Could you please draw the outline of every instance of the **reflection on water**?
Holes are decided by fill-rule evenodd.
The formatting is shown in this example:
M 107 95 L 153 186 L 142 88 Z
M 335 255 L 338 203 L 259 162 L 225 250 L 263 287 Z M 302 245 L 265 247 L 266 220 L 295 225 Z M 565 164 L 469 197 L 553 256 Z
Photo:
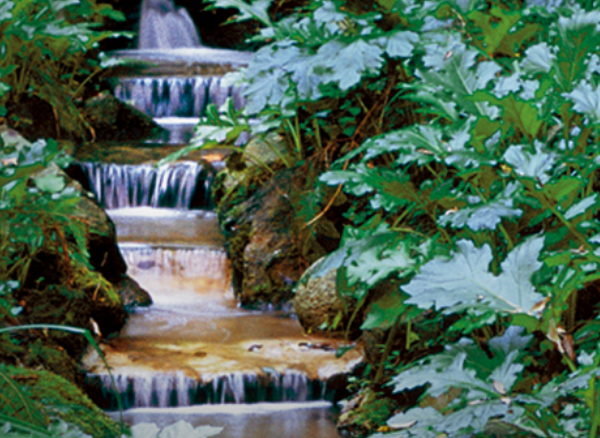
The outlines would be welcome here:
M 333 438 L 338 436 L 335 426 L 337 411 L 329 402 L 311 402 L 307 403 L 265 403 L 249 405 L 203 405 L 184 408 L 150 409 L 134 409 L 124 412 L 124 420 L 130 424 L 145 422 L 155 422 L 160 427 L 165 427 L 181 419 L 190 422 L 195 426 L 206 425 L 224 427 L 223 432 L 216 437 L 219 438 Z

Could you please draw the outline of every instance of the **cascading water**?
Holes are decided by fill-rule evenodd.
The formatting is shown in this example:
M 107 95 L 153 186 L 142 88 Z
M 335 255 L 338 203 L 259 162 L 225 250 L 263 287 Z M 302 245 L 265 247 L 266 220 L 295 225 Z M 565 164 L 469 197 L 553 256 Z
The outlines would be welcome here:
M 293 370 L 285 370 L 284 373 L 257 374 L 237 372 L 213 376 L 202 376 L 200 381 L 188 377 L 181 371 L 171 374 L 163 374 L 115 375 L 114 379 L 121 398 L 121 403 L 124 409 L 147 407 L 186 407 L 195 405 L 231 403 L 235 404 L 273 402 L 302 402 L 332 399 L 334 395 L 333 391 L 328 392 L 326 384 L 319 380 L 310 380 L 304 373 Z M 118 406 L 110 377 L 106 374 L 89 374 L 88 385 L 96 389 L 93 396 L 100 407 L 110 410 L 116 410 Z
M 132 102 L 137 109 L 155 118 L 178 117 L 189 117 L 198 118 L 204 116 L 207 104 L 215 104 L 218 108 L 231 96 L 235 108 L 239 110 L 246 103 L 242 93 L 242 88 L 225 83 L 221 77 L 193 76 L 191 77 L 143 77 L 121 78 L 114 89 L 115 97 L 125 102 Z
M 183 419 L 195 425 L 209 424 L 226 428 L 219 438 L 330 438 L 337 435 L 331 417 L 331 400 L 336 400 L 337 377 L 350 371 L 361 358 L 358 350 L 351 351 L 342 358 L 336 358 L 334 351 L 339 345 L 337 341 L 304 335 L 297 321 L 280 311 L 264 312 L 239 308 L 231 286 L 230 271 L 215 213 L 210 211 L 210 188 L 213 172 L 194 162 L 183 162 L 163 166 L 79 163 L 77 172 L 109 213 L 116 225 L 119 244 L 131 276 L 151 294 L 154 305 L 131 315 L 120 336 L 102 345 L 103 353 L 116 379 L 118 398 L 113 391 L 103 361 L 92 351 L 84 359 L 91 397 L 105 409 L 113 411 L 119 398 L 127 410 L 123 418 L 131 424 L 148 421 L 164 426 Z M 175 7 L 172 0 L 144 0 L 140 27 L 139 50 L 121 51 L 114 56 L 140 59 L 151 63 L 140 76 L 115 78 L 114 91 L 117 98 L 130 103 L 171 131 L 170 143 L 185 142 L 210 103 L 220 106 L 229 97 L 237 109 L 244 106 L 242 90 L 224 83 L 221 77 L 226 72 L 249 63 L 250 54 L 202 47 L 186 11 Z
M 107 209 L 113 209 L 144 206 L 173 208 L 178 209 L 211 208 L 210 191 L 210 186 L 212 179 L 212 172 L 196 162 L 179 162 L 172 164 L 166 164 L 157 168 L 152 165 L 120 165 L 109 163 L 93 163 L 86 162 L 78 164 L 88 177 L 90 186 L 100 204 Z
M 280 313 L 244 310 L 238 307 L 230 285 L 230 273 L 224 249 L 205 240 L 201 245 L 158 244 L 150 237 L 148 242 L 122 242 L 120 246 L 131 276 L 151 293 L 154 303 L 152 307 L 132 315 L 121 336 L 102 347 L 116 380 L 119 397 L 127 409 L 126 418 L 133 422 L 162 419 L 168 423 L 193 414 L 195 419 L 208 418 L 214 426 L 214 409 L 206 407 L 218 404 L 240 406 L 219 410 L 217 416 L 229 432 L 223 436 L 279 438 L 280 426 L 292 409 L 297 422 L 294 431 L 287 431 L 285 437 L 310 438 L 328 438 L 334 436 L 333 424 L 324 416 L 331 406 L 329 401 L 337 399 L 336 390 L 328 385 L 330 379 L 350 370 L 357 358 L 357 353 L 350 353 L 342 359 L 334 358 L 335 341 L 304 336 L 298 322 Z M 116 409 L 116 398 L 101 359 L 92 353 L 83 361 L 91 373 L 88 377 L 89 392 L 96 403 L 108 410 Z M 119 231 L 132 216 L 125 210 L 110 210 Z M 190 219 L 204 221 L 206 231 L 214 225 L 215 215 L 190 216 Z M 258 431 L 240 433 L 257 419 L 257 415 L 261 418 Z M 152 211 L 167 220 L 170 216 L 159 209 L 145 209 L 145 214 Z M 315 349 L 310 345 L 329 343 L 328 349 Z M 256 407 L 254 411 L 246 407 L 249 403 Z M 129 229 L 125 236 L 136 235 Z
M 138 48 L 143 49 L 165 49 L 182 48 L 201 47 L 200 40 L 196 27 L 188 13 L 184 8 L 176 8 L 172 0 L 143 0 L 141 8 L 141 15 L 138 44 Z

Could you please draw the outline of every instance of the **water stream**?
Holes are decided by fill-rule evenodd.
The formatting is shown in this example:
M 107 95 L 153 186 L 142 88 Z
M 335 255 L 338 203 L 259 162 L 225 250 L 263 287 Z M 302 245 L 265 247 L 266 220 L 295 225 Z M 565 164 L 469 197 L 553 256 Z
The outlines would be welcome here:
M 209 211 L 139 207 L 108 210 L 116 225 L 120 248 L 133 278 L 152 295 L 154 304 L 133 314 L 119 337 L 102 346 L 115 377 L 122 402 L 126 409 L 125 420 L 132 424 L 151 420 L 163 426 L 183 419 L 197 425 L 206 424 L 225 427 L 224 437 L 297 438 L 335 437 L 335 406 L 330 402 L 337 398 L 336 391 L 328 383 L 329 379 L 351 369 L 358 359 L 358 352 L 340 359 L 335 358 L 336 341 L 305 335 L 297 321 L 282 310 L 247 310 L 239 307 L 230 285 L 230 272 L 215 214 Z M 104 409 L 115 411 L 117 403 L 104 367 L 96 354 L 90 352 L 83 361 L 89 371 L 88 381 L 93 399 Z
M 230 270 L 209 192 L 215 170 L 191 161 L 155 167 L 151 164 L 134 165 L 82 162 L 77 171 L 86 180 L 81 182 L 91 190 L 116 224 L 119 245 L 131 276 L 150 293 L 154 303 L 151 307 L 134 312 L 119 336 L 102 345 L 103 352 L 115 376 L 120 400 L 126 409 L 124 417 L 127 423 L 154 422 L 163 427 L 183 419 L 195 425 L 205 424 L 225 427 L 220 437 L 265 438 L 329 438 L 337 436 L 335 428 L 336 402 L 344 377 L 360 361 L 360 351 L 354 350 L 338 359 L 334 354 L 341 341 L 306 335 L 288 310 L 248 310 L 239 307 L 231 287 Z M 120 52 L 114 56 L 137 58 L 155 63 L 146 76 L 118 78 L 114 91 L 117 98 L 132 104 L 164 126 L 173 127 L 170 142 L 187 141 L 198 118 L 203 116 L 209 102 L 219 105 L 231 97 L 237 109 L 244 105 L 241 89 L 227 85 L 221 78 L 223 72 L 247 63 L 250 54 L 198 47 L 195 40 L 186 48 L 165 49 L 163 44 L 141 44 L 152 49 Z M 89 392 L 96 403 L 114 415 L 117 401 L 104 366 L 97 353 L 91 352 L 83 360 L 88 373 Z M 185 13 L 173 9 L 172 0 L 145 0 L 145 10 L 152 18 L 146 21 L 155 28 L 141 40 L 164 36 L 155 32 L 161 26 L 170 26 Z M 166 16 L 172 21 L 156 24 Z

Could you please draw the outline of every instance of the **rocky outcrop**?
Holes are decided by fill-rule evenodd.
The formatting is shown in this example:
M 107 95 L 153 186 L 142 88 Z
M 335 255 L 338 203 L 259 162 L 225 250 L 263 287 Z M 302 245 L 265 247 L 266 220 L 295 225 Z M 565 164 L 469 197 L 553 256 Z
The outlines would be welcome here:
M 119 311 L 120 315 L 114 314 L 107 318 L 101 316 L 102 310 L 110 311 L 109 307 L 96 312 L 97 322 L 103 332 L 111 333 L 120 329 L 126 318 L 125 310 L 138 306 L 149 306 L 152 302 L 149 294 L 127 275 L 127 266 L 118 248 L 115 225 L 96 201 L 87 196 L 83 195 L 79 198 L 75 215 L 87 223 L 87 247 L 90 257 L 90 263 L 104 278 L 110 282 L 115 291 L 120 297 L 123 311 Z
M 304 270 L 300 262 L 293 229 L 293 207 L 285 194 L 289 192 L 293 177 L 291 172 L 283 172 L 273 178 L 245 201 L 237 205 L 220 216 L 229 239 L 226 245 L 233 269 L 234 288 L 242 304 L 248 306 L 264 303 L 281 303 L 292 299 L 292 287 Z
M 293 162 L 293 156 L 285 149 L 285 145 L 280 138 L 270 138 L 270 145 L 256 141 L 247 147 L 253 156 L 260 156 L 262 163 L 257 165 L 247 154 L 237 153 L 228 157 L 226 169 L 216 175 L 213 187 L 213 199 L 216 203 L 220 224 L 226 237 L 226 246 L 233 272 L 232 279 L 234 289 L 242 304 L 248 306 L 264 303 L 281 303 L 291 300 L 295 284 L 309 265 L 338 246 L 343 220 L 336 224 L 331 218 L 338 218 L 339 205 L 334 203 L 312 224 L 307 224 L 323 208 L 319 204 L 322 195 L 331 196 L 325 187 L 322 194 L 314 194 L 312 190 L 319 163 L 306 162 L 296 167 L 284 166 L 282 155 Z M 338 198 L 343 201 L 341 194 Z
M 152 304 L 152 300 L 149 294 L 133 279 L 127 276 L 123 276 L 114 286 L 118 293 L 126 309 L 131 309 L 137 307 L 145 307 Z

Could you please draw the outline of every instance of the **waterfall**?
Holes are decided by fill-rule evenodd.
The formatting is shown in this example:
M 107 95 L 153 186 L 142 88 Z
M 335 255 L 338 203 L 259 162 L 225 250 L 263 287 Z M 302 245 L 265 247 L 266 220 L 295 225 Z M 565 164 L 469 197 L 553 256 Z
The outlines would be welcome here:
M 114 375 L 115 382 L 124 409 L 142 407 L 180 407 L 204 404 L 233 404 L 271 402 L 301 402 L 321 400 L 331 400 L 335 397 L 333 391 L 327 389 L 326 383 L 318 380 L 310 380 L 305 374 L 295 370 L 287 370 L 282 373 L 254 374 L 238 372 L 220 375 L 212 375 L 202 376 L 199 381 L 188 377 L 181 371 L 171 374 L 157 374 L 153 373 L 129 375 Z M 87 383 L 92 399 L 104 409 L 113 410 L 117 408 L 116 397 L 108 374 L 88 374 Z
M 141 271 L 153 269 L 163 276 L 198 277 L 200 273 L 215 280 L 229 281 L 228 260 L 224 249 L 204 248 L 200 247 L 196 248 L 175 249 L 150 247 L 145 245 L 120 245 L 120 250 L 127 264 L 130 274 L 135 276 Z
M 98 163 L 84 162 L 79 164 L 80 168 L 86 173 L 89 179 L 89 185 L 102 206 L 108 209 L 149 206 L 181 209 L 202 208 L 211 208 L 210 191 L 210 185 L 212 181 L 212 170 L 205 169 L 202 165 L 195 162 L 180 162 L 163 165 L 157 168 L 150 164 L 142 165 L 121 165 L 109 163 Z
M 162 49 L 183 48 L 200 47 L 201 45 L 197 29 L 186 9 L 182 8 L 176 8 L 172 0 L 143 0 L 141 8 L 141 14 L 138 47 L 140 49 Z
M 242 92 L 242 88 L 228 84 L 220 77 L 191 76 L 193 77 L 142 77 L 120 78 L 114 89 L 114 94 L 117 99 L 126 102 L 130 102 L 139 110 L 146 114 L 156 118 L 173 117 L 204 117 L 207 106 L 212 103 L 220 107 L 228 97 L 232 98 L 235 108 L 239 110 L 244 106 L 245 102 Z

